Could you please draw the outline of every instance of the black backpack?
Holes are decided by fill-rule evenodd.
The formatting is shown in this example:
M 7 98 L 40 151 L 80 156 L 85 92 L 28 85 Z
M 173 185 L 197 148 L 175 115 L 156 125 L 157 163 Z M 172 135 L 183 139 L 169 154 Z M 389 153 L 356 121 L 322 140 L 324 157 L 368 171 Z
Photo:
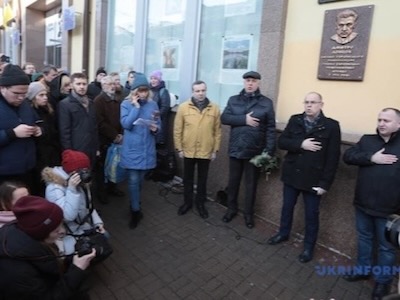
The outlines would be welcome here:
M 149 172 L 146 178 L 158 182 L 167 182 L 173 179 L 177 172 L 177 163 L 175 153 L 166 149 L 157 149 L 157 163 L 156 168 Z

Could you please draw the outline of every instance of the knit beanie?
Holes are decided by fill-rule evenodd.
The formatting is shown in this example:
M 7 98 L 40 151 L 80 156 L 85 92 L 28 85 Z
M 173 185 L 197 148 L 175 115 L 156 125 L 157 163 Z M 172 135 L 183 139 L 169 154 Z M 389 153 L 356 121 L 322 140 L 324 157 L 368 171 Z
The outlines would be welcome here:
M 162 74 L 161 70 L 156 70 L 152 72 L 151 71 L 150 78 L 152 77 L 156 78 L 160 81 L 162 81 Z
M 33 73 L 31 78 L 33 83 L 34 82 L 41 80 L 40 79 L 44 77 L 43 73 L 39 72 L 35 73 Z
M 30 84 L 30 80 L 28 76 L 25 73 L 18 65 L 8 64 L 3 68 L 3 71 L 0 77 L 0 86 L 6 86 L 4 87 L 19 85 L 28 85 Z
M 62 152 L 62 166 L 65 172 L 69 174 L 80 169 L 89 169 L 90 167 L 90 161 L 88 157 L 85 153 L 78 151 L 67 149 Z
M 140 87 L 145 87 L 149 88 L 149 85 L 146 76 L 142 73 L 140 73 L 136 72 L 135 75 L 134 81 L 132 85 L 131 90 L 134 90 Z
M 105 73 L 103 74 L 107 75 L 107 73 L 104 67 L 99 67 L 96 72 L 96 76 L 102 73 Z
M 45 86 L 40 82 L 36 81 L 37 82 L 32 82 L 29 86 L 27 94 L 27 98 L 32 101 L 40 92 L 45 91 L 47 92 L 47 90 Z
M 58 205 L 47 200 L 41 197 L 27 195 L 29 196 L 24 196 L 17 200 L 12 209 L 17 219 L 17 226 L 28 235 L 37 240 L 41 241 L 48 237 L 50 233 L 58 227 L 63 220 L 63 211 Z

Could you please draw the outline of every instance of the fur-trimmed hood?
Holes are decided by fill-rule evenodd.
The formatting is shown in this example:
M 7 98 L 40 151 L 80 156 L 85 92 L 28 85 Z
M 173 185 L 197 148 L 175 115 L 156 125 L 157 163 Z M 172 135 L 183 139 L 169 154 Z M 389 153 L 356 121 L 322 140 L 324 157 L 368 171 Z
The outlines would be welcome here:
M 41 174 L 43 179 L 47 185 L 49 183 L 54 183 L 63 186 L 67 186 L 68 182 L 69 175 L 65 172 L 61 166 L 56 166 L 58 167 L 48 167 L 44 168 Z

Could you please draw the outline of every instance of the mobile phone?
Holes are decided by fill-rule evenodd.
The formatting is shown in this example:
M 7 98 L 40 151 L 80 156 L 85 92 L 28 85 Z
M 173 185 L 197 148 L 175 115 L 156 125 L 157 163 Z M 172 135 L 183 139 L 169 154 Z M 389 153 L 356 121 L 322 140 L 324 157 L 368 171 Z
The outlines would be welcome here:
M 38 120 L 37 121 L 36 119 L 35 124 L 39 126 L 39 125 L 43 124 L 44 121 L 40 119 Z

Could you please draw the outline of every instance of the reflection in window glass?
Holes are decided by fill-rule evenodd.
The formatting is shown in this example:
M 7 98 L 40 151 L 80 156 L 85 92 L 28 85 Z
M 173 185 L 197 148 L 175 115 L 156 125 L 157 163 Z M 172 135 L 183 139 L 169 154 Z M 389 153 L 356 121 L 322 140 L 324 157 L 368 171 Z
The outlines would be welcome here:
M 134 41 L 135 31 L 136 9 L 136 0 L 115 0 L 113 1 L 109 1 L 109 20 L 108 25 L 109 30 L 107 36 L 108 37 L 106 53 L 107 69 L 108 72 L 120 72 L 121 84 L 125 82 L 127 78 L 127 74 L 130 70 L 134 70 Z
M 200 37 L 199 60 L 197 74 L 198 79 L 204 80 L 207 84 L 209 98 L 219 104 L 222 110 L 224 108 L 229 97 L 240 92 L 242 88 L 242 75 L 248 70 L 256 70 L 259 44 L 262 7 L 262 0 L 202 0 L 202 6 L 201 27 Z
M 175 93 L 179 92 L 179 71 L 182 55 L 181 49 L 184 32 L 184 27 L 185 7 L 186 1 L 182 0 L 149 0 L 149 11 L 146 42 L 145 74 L 149 74 L 155 70 L 161 70 L 163 74 L 163 79 L 170 92 Z

